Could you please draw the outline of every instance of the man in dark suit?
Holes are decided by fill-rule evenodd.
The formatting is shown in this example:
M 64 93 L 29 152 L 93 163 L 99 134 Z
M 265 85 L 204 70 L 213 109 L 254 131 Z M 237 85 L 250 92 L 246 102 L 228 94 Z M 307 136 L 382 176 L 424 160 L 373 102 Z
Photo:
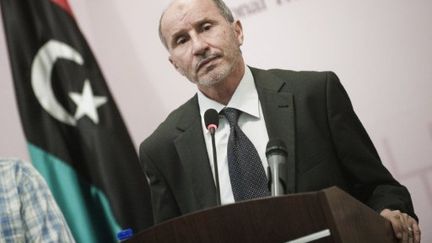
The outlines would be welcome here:
M 216 205 L 216 188 L 213 178 L 215 169 L 221 174 L 220 195 L 223 204 L 251 198 L 240 199 L 239 190 L 247 194 L 256 188 L 248 187 L 238 188 L 232 163 L 237 163 L 239 158 L 233 159 L 232 144 L 233 127 L 237 127 L 248 137 L 237 140 L 248 140 L 248 153 L 258 163 L 257 174 L 265 177 L 266 160 L 264 155 L 265 145 L 269 138 L 280 138 L 286 143 L 288 152 L 287 165 L 287 193 L 314 191 L 336 185 L 381 214 L 392 223 L 396 236 L 404 242 L 420 242 L 420 233 L 409 192 L 392 177 L 382 164 L 372 143 L 353 110 L 348 96 L 335 74 L 330 72 L 297 72 L 282 70 L 261 70 L 246 66 L 240 50 L 243 40 L 242 23 L 234 20 L 231 13 L 221 0 L 175 0 L 162 15 L 159 28 L 161 40 L 170 54 L 169 59 L 176 70 L 198 86 L 198 94 L 170 114 L 154 133 L 141 144 L 140 157 L 146 173 L 150 180 L 154 217 L 157 222 Z M 222 162 L 216 169 L 211 155 L 210 137 L 203 124 L 203 112 L 212 107 L 222 114 L 217 140 L 218 160 Z M 227 111 L 230 107 L 237 114 L 233 124 Z M 259 182 L 251 181 L 254 186 Z

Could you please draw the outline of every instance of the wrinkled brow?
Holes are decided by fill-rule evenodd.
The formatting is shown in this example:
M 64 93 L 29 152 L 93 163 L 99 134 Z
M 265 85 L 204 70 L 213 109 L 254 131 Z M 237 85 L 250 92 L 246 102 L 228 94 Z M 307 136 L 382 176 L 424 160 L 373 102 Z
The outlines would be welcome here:
M 186 33 L 188 32 L 188 28 L 181 28 L 174 30 L 173 34 L 169 35 L 170 39 L 169 41 L 172 45 L 178 37 L 182 36 Z M 216 21 L 212 19 L 206 17 L 192 24 L 193 25 L 193 29 L 199 29 L 203 24 L 208 23 L 215 23 Z

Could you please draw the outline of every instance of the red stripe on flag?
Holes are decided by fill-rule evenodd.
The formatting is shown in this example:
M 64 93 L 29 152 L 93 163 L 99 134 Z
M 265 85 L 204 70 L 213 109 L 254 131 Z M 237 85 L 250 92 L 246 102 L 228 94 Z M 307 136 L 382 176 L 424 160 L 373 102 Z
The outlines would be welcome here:
M 51 1 L 59 6 L 68 13 L 72 16 L 73 16 L 73 14 L 69 4 L 67 0 L 51 0 Z

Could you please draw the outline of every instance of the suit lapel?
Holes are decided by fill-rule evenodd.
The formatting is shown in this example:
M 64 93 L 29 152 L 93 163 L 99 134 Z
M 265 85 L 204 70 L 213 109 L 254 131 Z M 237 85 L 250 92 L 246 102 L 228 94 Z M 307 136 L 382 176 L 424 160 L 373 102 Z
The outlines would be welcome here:
M 192 204 L 197 206 L 197 209 L 207 208 L 216 204 L 216 191 L 213 176 L 209 162 L 208 156 L 202 131 L 201 119 L 198 105 L 197 96 L 195 95 L 187 104 L 177 127 L 182 132 L 175 141 L 175 145 L 184 169 L 184 177 L 191 182 L 190 188 L 195 198 L 195 202 Z
M 295 180 L 296 172 L 295 157 L 295 130 L 294 107 L 293 97 L 292 93 L 288 92 L 289 88 L 285 81 L 267 71 L 251 68 L 255 80 L 256 86 L 263 111 L 268 134 L 270 139 L 278 138 L 284 141 L 287 147 L 288 153 L 288 157 L 285 171 L 285 174 L 287 193 L 295 193 Z

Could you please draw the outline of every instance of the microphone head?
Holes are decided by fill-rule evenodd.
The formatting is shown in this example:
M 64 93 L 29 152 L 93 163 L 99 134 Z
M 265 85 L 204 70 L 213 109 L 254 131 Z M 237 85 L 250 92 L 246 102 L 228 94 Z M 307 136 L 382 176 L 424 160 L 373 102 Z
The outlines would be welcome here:
M 266 156 L 268 156 L 271 154 L 275 154 L 273 153 L 280 154 L 285 156 L 289 153 L 287 153 L 287 149 L 285 144 L 282 140 L 278 138 L 273 138 L 275 139 L 270 139 L 267 145 L 266 150 Z
M 211 126 L 212 127 L 215 129 L 218 127 L 219 123 L 219 116 L 218 112 L 214 109 L 209 109 L 205 112 L 204 117 L 205 125 L 208 130 Z

